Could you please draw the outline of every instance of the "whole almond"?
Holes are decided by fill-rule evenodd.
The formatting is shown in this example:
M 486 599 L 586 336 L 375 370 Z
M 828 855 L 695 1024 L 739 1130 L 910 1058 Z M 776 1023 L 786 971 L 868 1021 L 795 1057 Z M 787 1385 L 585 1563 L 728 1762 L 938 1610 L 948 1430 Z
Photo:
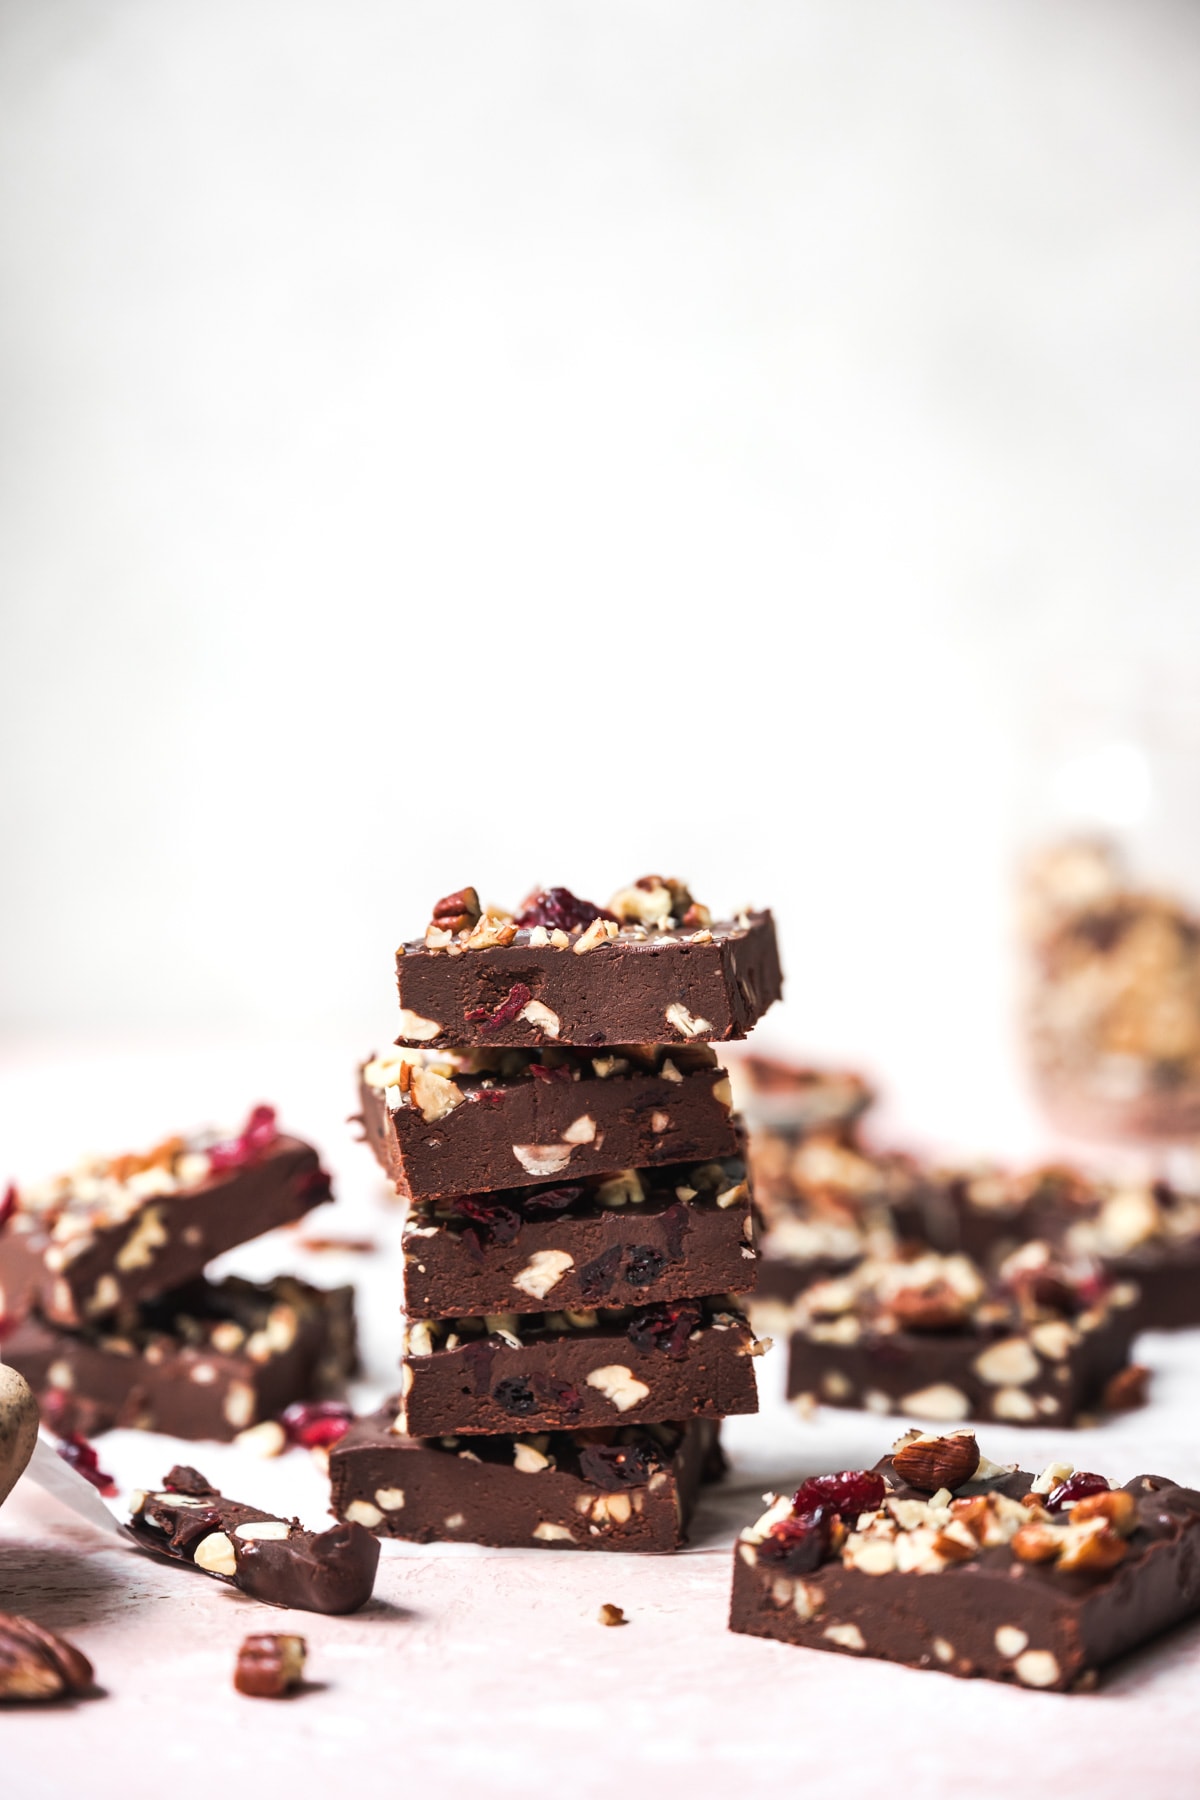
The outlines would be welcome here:
M 964 1432 L 942 1437 L 919 1436 L 899 1445 L 893 1452 L 893 1465 L 898 1475 L 912 1486 L 926 1493 L 934 1493 L 941 1488 L 956 1489 L 970 1480 L 978 1467 L 980 1458 L 974 1433 Z

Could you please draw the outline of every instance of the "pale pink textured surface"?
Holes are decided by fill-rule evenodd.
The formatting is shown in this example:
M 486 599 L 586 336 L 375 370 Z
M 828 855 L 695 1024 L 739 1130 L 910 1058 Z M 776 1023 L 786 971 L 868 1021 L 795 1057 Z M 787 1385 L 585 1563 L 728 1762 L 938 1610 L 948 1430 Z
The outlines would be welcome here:
M 1096 1695 L 1058 1698 L 735 1637 L 726 1630 L 732 1529 L 759 1511 L 759 1494 L 817 1469 L 871 1462 L 895 1435 L 889 1422 L 832 1410 L 802 1426 L 776 1400 L 781 1371 L 774 1355 L 762 1364 L 765 1413 L 727 1426 L 735 1475 L 704 1507 L 690 1552 L 668 1559 L 386 1546 L 373 1605 L 350 1620 L 281 1614 L 246 1601 L 199 1574 L 122 1551 L 24 1481 L 0 1515 L 0 1604 L 70 1634 L 95 1662 L 104 1697 L 60 1709 L 7 1709 L 0 1717 L 4 1792 L 22 1800 L 124 1800 L 343 1793 L 593 1796 L 811 1792 L 822 1800 L 877 1800 L 882 1792 L 1045 1798 L 1195 1791 L 1194 1714 L 1200 1667 L 1200 1625 L 1127 1662 Z M 123 1057 L 82 1070 L 53 1058 L 0 1071 L 0 1124 L 16 1170 L 32 1175 L 94 1145 L 114 1149 L 162 1131 L 236 1114 L 254 1098 L 278 1098 L 288 1123 L 322 1143 L 343 1199 L 320 1227 L 395 1240 L 396 1213 L 385 1205 L 366 1154 L 346 1141 L 349 1081 L 341 1051 L 273 1053 L 274 1080 L 262 1078 L 263 1059 L 223 1049 L 187 1059 Z M 988 1429 L 983 1445 L 991 1456 L 1040 1466 L 1054 1453 L 1121 1478 L 1148 1468 L 1200 1482 L 1192 1398 L 1200 1365 L 1200 1333 L 1144 1340 L 1143 1355 L 1157 1370 L 1152 1408 L 1080 1435 Z M 112 1433 L 102 1441 L 103 1459 L 124 1487 L 154 1484 L 181 1453 L 235 1493 L 319 1523 L 328 1497 L 316 1467 L 301 1453 L 264 1464 L 235 1449 L 180 1445 L 142 1433 Z M 360 1282 L 373 1397 L 388 1383 L 398 1342 L 396 1258 L 385 1249 L 372 1258 L 307 1258 L 303 1273 Z M 243 1699 L 229 1685 L 238 1642 L 247 1631 L 297 1629 L 308 1638 L 313 1689 L 283 1704 Z M 248 1273 L 302 1262 L 285 1233 L 229 1260 Z M 602 1601 L 622 1605 L 630 1625 L 604 1630 L 595 1620 Z M 73 1114 L 65 1127 L 56 1098 L 69 1081 Z

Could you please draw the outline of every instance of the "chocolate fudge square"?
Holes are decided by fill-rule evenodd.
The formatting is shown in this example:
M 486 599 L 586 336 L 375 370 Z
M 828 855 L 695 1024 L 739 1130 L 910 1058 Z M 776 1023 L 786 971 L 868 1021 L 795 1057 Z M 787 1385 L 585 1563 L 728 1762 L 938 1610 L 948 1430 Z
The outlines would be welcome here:
M 413 1437 L 560 1429 L 654 1422 L 696 1416 L 714 1418 L 757 1410 L 753 1358 L 763 1350 L 744 1319 L 723 1296 L 634 1309 L 610 1309 L 435 1321 L 409 1321 L 396 1428 Z
M 552 1042 L 582 1046 L 741 1039 L 781 994 L 782 975 L 771 913 L 747 911 L 731 921 L 715 922 L 679 882 L 648 877 L 615 895 L 607 910 L 557 888 L 531 895 L 517 914 L 481 913 L 473 888 L 438 901 L 424 938 L 401 944 L 396 957 L 402 1043 L 536 1047 Z
M 359 1073 L 364 1130 L 379 1162 L 403 1196 L 419 1201 L 533 1182 L 570 1181 L 618 1170 L 731 1156 L 741 1149 L 728 1080 L 707 1044 L 677 1047 L 625 1045 L 598 1054 L 552 1047 L 543 1052 L 504 1050 L 427 1052 L 403 1049 L 370 1060 Z
M 1102 1668 L 1200 1611 L 1200 1493 L 1150 1473 L 1116 1486 L 1101 1474 L 1073 1471 L 1070 1462 L 1051 1463 L 1038 1477 L 983 1460 L 970 1432 L 941 1437 L 913 1432 L 873 1469 L 812 1478 L 741 1533 L 734 1552 L 730 1629 L 813 1649 L 889 1660 L 915 1668 L 1063 1692 L 1092 1688 Z
M 36 1188 L 10 1189 L 0 1208 L 0 1314 L 18 1318 L 35 1306 L 46 1320 L 74 1329 L 111 1316 L 130 1303 L 170 1291 L 200 1274 L 212 1258 L 280 1225 L 290 1223 L 331 1197 L 331 1186 L 314 1147 L 279 1132 L 272 1108 L 256 1107 L 239 1135 L 231 1139 L 212 1132 L 168 1139 L 147 1153 L 94 1160 Z
M 586 1178 L 574 1183 L 459 1196 L 412 1206 L 406 1219 L 403 1238 L 405 1310 L 419 1319 L 447 1317 L 649 1303 L 749 1288 L 756 1272 L 750 1199 L 743 1161 L 733 1158 Z
M 508 1548 L 540 1546 L 575 1550 L 671 1552 L 687 1541 L 687 1527 L 701 1482 L 720 1473 L 719 1422 L 705 1419 L 574 1432 L 508 1434 L 488 1437 L 412 1439 L 392 1431 L 396 1402 L 371 1417 L 355 1423 L 329 1453 L 333 1513 L 379 1534 L 418 1542 L 461 1541 Z

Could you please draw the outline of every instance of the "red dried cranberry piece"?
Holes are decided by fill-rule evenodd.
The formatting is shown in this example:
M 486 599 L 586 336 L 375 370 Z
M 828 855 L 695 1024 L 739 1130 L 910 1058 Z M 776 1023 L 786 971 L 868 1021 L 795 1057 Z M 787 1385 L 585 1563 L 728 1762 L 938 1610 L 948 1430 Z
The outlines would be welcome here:
M 532 1062 L 528 1065 L 530 1074 L 536 1079 L 546 1083 L 555 1082 L 570 1082 L 572 1078 L 572 1072 L 569 1064 L 561 1064 L 550 1066 L 536 1062 Z
M 494 1010 L 483 1006 L 470 1009 L 464 1014 L 467 1022 L 479 1024 L 482 1035 L 487 1035 L 501 1028 L 516 1018 L 532 998 L 531 991 L 525 983 L 517 982 L 511 987 L 507 996 Z
M 536 1398 L 528 1381 L 522 1378 L 510 1377 L 499 1382 L 493 1393 L 493 1400 L 509 1414 L 516 1416 L 526 1416 L 534 1412 L 537 1406 Z
M 634 1316 L 628 1324 L 627 1334 L 636 1347 L 646 1351 L 657 1350 L 676 1361 L 687 1357 L 690 1335 L 700 1326 L 702 1314 L 698 1305 L 684 1302 L 647 1308 Z
M 550 930 L 557 929 L 568 931 L 582 929 L 598 918 L 612 919 L 614 915 L 586 900 L 581 899 L 564 887 L 554 887 L 536 892 L 528 897 L 515 921 L 518 928 L 530 928 L 540 925 Z
M 757 1548 L 759 1558 L 771 1562 L 778 1562 L 791 1572 L 798 1574 L 807 1573 L 819 1566 L 829 1552 L 834 1514 L 832 1508 L 817 1506 L 800 1517 L 794 1516 L 777 1521 L 771 1528 L 769 1534 Z
M 353 1412 L 345 1403 L 337 1401 L 297 1402 L 284 1411 L 280 1420 L 291 1444 L 310 1449 L 327 1447 L 339 1441 L 353 1421 Z
M 512 1243 L 518 1236 L 522 1223 L 521 1215 L 509 1207 L 490 1203 L 464 1195 L 455 1201 L 455 1210 L 473 1222 L 477 1241 L 484 1245 L 502 1245 Z
M 541 1397 L 544 1410 L 570 1416 L 577 1415 L 582 1409 L 582 1398 L 577 1387 L 563 1378 L 551 1376 L 544 1376 L 535 1380 L 535 1385 Z
M 207 1152 L 211 1170 L 216 1173 L 229 1172 L 253 1162 L 268 1151 L 278 1137 L 275 1108 L 261 1104 L 253 1108 L 243 1129 L 237 1138 L 229 1142 L 212 1146 Z
M 1093 1473 L 1080 1471 L 1074 1473 L 1051 1491 L 1045 1503 L 1049 1511 L 1056 1512 L 1090 1495 L 1109 1491 L 1109 1482 L 1103 1476 Z
M 580 1449 L 580 1470 L 584 1478 L 606 1491 L 645 1485 L 650 1475 L 660 1466 L 646 1446 L 638 1444 L 613 1445 L 587 1444 Z
M 651 1246 L 642 1244 L 630 1246 L 625 1271 L 625 1279 L 631 1286 L 648 1286 L 658 1278 L 666 1264 L 666 1258 Z
M 100 1469 L 98 1454 L 86 1438 L 76 1433 L 69 1433 L 56 1446 L 59 1456 L 104 1496 L 116 1495 L 117 1489 L 113 1478 Z
M 579 1275 L 580 1295 L 590 1304 L 596 1303 L 609 1293 L 615 1281 L 623 1253 L 621 1244 L 614 1244 L 580 1268 Z
M 877 1471 L 844 1471 L 839 1473 L 810 1478 L 804 1482 L 794 1497 L 793 1506 L 796 1514 L 805 1515 L 824 1508 L 851 1518 L 863 1512 L 874 1511 L 882 1504 L 886 1491 L 884 1478 Z
M 18 1192 L 15 1184 L 9 1183 L 0 1202 L 0 1229 L 4 1228 L 15 1212 L 18 1204 Z

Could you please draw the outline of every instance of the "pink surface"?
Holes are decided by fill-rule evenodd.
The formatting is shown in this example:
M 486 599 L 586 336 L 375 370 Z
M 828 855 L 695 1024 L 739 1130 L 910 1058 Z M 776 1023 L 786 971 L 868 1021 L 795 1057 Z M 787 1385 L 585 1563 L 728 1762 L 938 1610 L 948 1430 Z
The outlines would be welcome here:
M 372 1607 L 345 1621 L 278 1613 L 249 1602 L 201 1575 L 127 1552 L 23 1481 L 0 1515 L 0 1603 L 72 1636 L 94 1661 L 104 1696 L 63 1709 L 8 1709 L 2 1714 L 4 1791 L 20 1799 L 187 1800 L 193 1795 L 316 1795 L 358 1784 L 370 1792 L 604 1797 L 809 1790 L 823 1800 L 875 1800 L 879 1793 L 1123 1797 L 1161 1782 L 1173 1795 L 1195 1791 L 1194 1716 L 1200 1658 L 1200 1625 L 1127 1662 L 1095 1695 L 1058 1698 L 735 1637 L 725 1629 L 733 1530 L 760 1510 L 760 1494 L 813 1470 L 872 1462 L 896 1434 L 891 1422 L 829 1411 L 802 1425 L 775 1398 L 782 1374 L 775 1355 L 761 1365 L 765 1412 L 726 1427 L 735 1473 L 703 1506 L 692 1549 L 672 1559 L 386 1546 Z M 117 1149 L 176 1127 L 239 1115 L 253 1098 L 277 1099 L 290 1126 L 317 1138 L 336 1173 L 341 1201 L 318 1228 L 377 1236 L 383 1248 L 371 1258 L 302 1257 L 285 1233 L 227 1260 L 250 1275 L 288 1265 L 327 1283 L 353 1276 L 360 1284 L 372 1399 L 392 1380 L 399 1339 L 394 1209 L 386 1206 L 366 1153 L 346 1140 L 351 1061 L 328 1047 L 322 1056 L 278 1053 L 264 1083 L 262 1056 L 127 1057 L 83 1067 L 51 1057 L 0 1073 L 0 1125 L 17 1171 L 49 1170 L 88 1146 Z M 1040 1466 L 1054 1453 L 1122 1479 L 1147 1468 L 1200 1482 L 1192 1397 L 1200 1367 L 1200 1333 L 1146 1339 L 1140 1354 L 1156 1368 L 1153 1406 L 1098 1430 L 1074 1435 L 987 1429 L 983 1447 L 992 1458 Z M 114 1433 L 102 1440 L 103 1458 L 124 1488 L 155 1483 L 180 1454 L 238 1495 L 321 1523 L 328 1492 L 316 1466 L 302 1452 L 265 1464 L 232 1447 L 183 1446 L 146 1434 Z M 258 1629 L 299 1629 L 309 1640 L 312 1689 L 284 1704 L 245 1699 L 231 1689 L 232 1664 L 242 1635 Z M 627 1627 L 602 1629 L 595 1614 L 605 1600 L 625 1608 Z M 60 1115 L 64 1083 L 73 1094 L 69 1142 Z

